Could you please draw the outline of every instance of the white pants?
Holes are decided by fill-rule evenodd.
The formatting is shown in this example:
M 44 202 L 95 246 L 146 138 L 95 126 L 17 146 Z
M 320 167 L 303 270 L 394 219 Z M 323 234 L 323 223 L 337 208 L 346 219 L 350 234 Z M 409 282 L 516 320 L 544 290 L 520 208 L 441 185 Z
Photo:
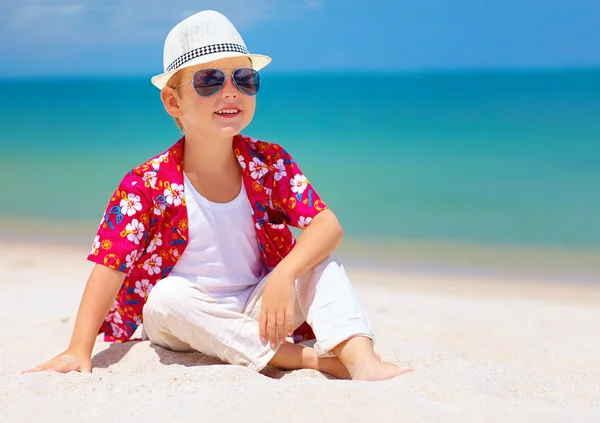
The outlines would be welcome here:
M 272 350 L 268 342 L 262 343 L 259 336 L 258 319 L 262 303 L 262 295 L 268 276 L 257 285 L 244 309 L 241 313 L 224 309 L 202 286 L 181 277 L 173 276 L 159 281 L 151 291 L 143 310 L 144 333 L 152 343 L 174 351 L 197 351 L 229 363 L 243 365 L 258 371 L 267 365 L 278 349 Z M 295 329 L 305 320 L 312 328 L 317 340 L 314 348 L 319 356 L 328 356 L 334 347 L 355 335 L 361 335 L 374 339 L 368 317 L 348 279 L 342 265 L 331 255 L 296 281 Z

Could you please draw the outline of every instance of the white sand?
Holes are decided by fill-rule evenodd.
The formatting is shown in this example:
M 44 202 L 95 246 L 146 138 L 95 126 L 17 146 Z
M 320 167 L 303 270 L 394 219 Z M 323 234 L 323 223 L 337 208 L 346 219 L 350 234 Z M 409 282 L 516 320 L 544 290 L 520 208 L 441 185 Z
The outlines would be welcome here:
M 60 375 L 45 373 L 20 375 L 20 371 L 50 358 L 67 347 L 84 283 L 91 266 L 85 260 L 86 248 L 62 247 L 40 255 L 40 247 L 0 243 L 0 422 L 132 422 L 143 421 L 212 422 L 299 422 L 304 421 L 425 422 L 587 422 L 600 421 L 600 285 L 573 287 L 535 282 L 470 279 L 445 276 L 383 273 L 357 269 L 349 271 L 361 298 L 371 315 L 377 337 L 377 349 L 384 359 L 414 367 L 417 371 L 391 381 L 372 383 L 332 380 L 314 371 L 283 372 L 269 367 L 262 375 L 241 367 L 225 365 L 196 353 L 177 354 L 140 342 L 117 344 L 96 343 L 93 373 Z

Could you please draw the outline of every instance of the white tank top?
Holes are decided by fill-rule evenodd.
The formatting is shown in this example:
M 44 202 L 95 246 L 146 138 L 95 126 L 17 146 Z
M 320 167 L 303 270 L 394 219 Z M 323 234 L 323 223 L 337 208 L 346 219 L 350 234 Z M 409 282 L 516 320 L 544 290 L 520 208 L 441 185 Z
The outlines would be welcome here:
M 170 275 L 183 277 L 202 286 L 221 304 L 228 309 L 241 312 L 258 282 L 266 275 L 252 217 L 252 212 L 243 183 L 241 191 L 235 199 L 227 203 L 216 203 L 208 200 L 199 194 L 184 173 L 184 185 L 189 224 L 188 245 Z

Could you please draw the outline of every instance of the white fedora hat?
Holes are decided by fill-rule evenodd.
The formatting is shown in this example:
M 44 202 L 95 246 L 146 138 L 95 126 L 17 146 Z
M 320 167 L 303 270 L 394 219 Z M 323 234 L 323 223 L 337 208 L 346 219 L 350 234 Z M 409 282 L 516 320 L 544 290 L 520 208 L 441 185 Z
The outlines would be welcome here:
M 164 73 L 152 77 L 151 81 L 158 88 L 162 90 L 166 85 L 169 79 L 178 71 L 184 68 L 225 58 L 236 57 L 247 57 L 251 59 L 253 69 L 260 70 L 271 62 L 271 58 L 264 55 L 250 54 L 238 31 L 226 17 L 215 11 L 207 10 L 195 14 L 178 23 L 169 33 L 165 41 L 163 61 Z

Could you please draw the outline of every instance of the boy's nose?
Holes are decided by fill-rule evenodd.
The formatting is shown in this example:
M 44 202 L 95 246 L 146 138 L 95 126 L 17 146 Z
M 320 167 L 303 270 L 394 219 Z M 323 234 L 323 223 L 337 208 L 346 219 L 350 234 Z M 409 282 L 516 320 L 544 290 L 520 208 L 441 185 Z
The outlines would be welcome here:
M 224 85 L 220 91 L 220 92 L 223 97 L 237 97 L 238 95 L 238 91 L 233 81 L 233 76 L 231 75 L 226 75 Z

